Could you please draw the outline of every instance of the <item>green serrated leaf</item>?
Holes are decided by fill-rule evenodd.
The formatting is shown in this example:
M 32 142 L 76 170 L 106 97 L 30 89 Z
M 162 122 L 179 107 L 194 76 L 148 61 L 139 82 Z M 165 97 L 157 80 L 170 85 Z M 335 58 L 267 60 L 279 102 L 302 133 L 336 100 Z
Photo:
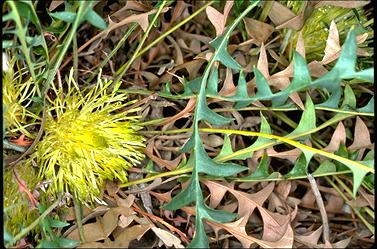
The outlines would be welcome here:
M 16 45 L 16 43 L 12 40 L 3 40 L 2 43 L 2 48 L 5 49 L 10 48 Z
M 366 82 L 370 82 L 373 83 L 374 81 L 374 68 L 370 68 L 357 72 L 345 74 L 344 79 L 356 79 L 361 80 Z
M 308 164 L 305 156 L 304 153 L 300 155 L 295 164 L 292 170 L 283 177 L 288 178 L 290 178 L 291 179 L 295 177 L 300 177 L 303 175 L 307 175 L 307 164 Z
M 203 202 L 196 204 L 198 205 L 198 209 L 202 217 L 206 219 L 211 221 L 223 223 L 230 222 L 237 218 L 238 216 L 239 215 L 226 211 L 220 210 L 216 210 L 209 207 Z
M 368 171 L 355 166 L 348 164 L 346 164 L 351 170 L 353 173 L 353 196 L 356 197 L 357 192 L 362 182 L 364 177 L 370 172 Z M 374 160 L 369 160 L 365 161 L 356 161 L 370 168 L 374 168 Z
M 316 128 L 316 118 L 314 104 L 308 94 L 306 98 L 305 109 L 299 123 L 295 130 L 290 133 L 287 137 L 291 137 L 296 135 L 301 134 Z M 305 139 L 305 137 L 301 137 L 300 139 Z
M 173 198 L 170 202 L 166 204 L 161 207 L 163 209 L 172 210 L 176 210 L 190 204 L 196 200 L 196 195 L 201 195 L 201 193 L 198 193 L 197 189 L 199 184 L 197 177 L 193 174 L 192 178 L 187 188 L 183 190 Z
M 228 118 L 221 115 L 215 112 L 208 107 L 207 104 L 205 97 L 205 95 L 203 95 L 204 100 L 199 100 L 198 106 L 196 111 L 198 114 L 198 121 L 204 120 L 214 125 L 224 125 L 229 123 L 234 119 L 232 118 Z
M 254 72 L 256 79 L 257 92 L 255 96 L 257 98 L 266 99 L 264 98 L 269 98 L 273 95 L 271 90 L 267 82 L 267 81 L 261 72 L 255 67 L 254 68 Z
M 344 44 L 339 57 L 333 69 L 334 70 L 338 71 L 343 75 L 347 75 L 347 74 L 351 75 L 355 72 L 356 60 L 357 57 L 356 52 L 357 48 L 356 39 L 356 35 L 355 30 L 356 29 L 352 28 L 351 29 L 348 33 Z
M 327 100 L 322 103 L 316 105 L 317 107 L 321 107 L 334 108 L 334 109 L 338 108 L 339 102 L 340 102 L 341 92 L 341 88 L 339 87 L 333 92 Z
M 59 248 L 73 248 L 77 247 L 80 243 L 80 241 L 68 239 L 66 238 L 64 238 L 59 237 L 55 239 L 55 241 L 59 246 Z
M 74 22 L 76 17 L 76 13 L 71 12 L 67 11 L 61 11 L 63 12 L 59 12 L 49 13 L 50 16 L 56 19 L 61 20 L 68 23 L 72 23 Z
M 102 18 L 102 17 L 97 14 L 92 8 L 90 8 L 85 15 L 83 19 L 87 21 L 94 26 L 98 28 L 103 30 L 107 28 L 107 24 L 106 23 Z
M 270 175 L 269 170 L 268 159 L 268 155 L 266 154 L 265 153 L 262 157 L 260 162 L 258 166 L 254 172 L 250 175 L 242 178 L 240 178 L 244 180 L 259 179 L 265 179 L 269 177 Z
M 346 110 L 355 110 L 356 108 L 356 98 L 354 93 L 352 89 L 349 85 L 346 85 L 344 91 L 344 97 L 343 102 L 341 106 L 341 109 Z
M 329 161 L 330 160 L 325 160 L 325 161 L 321 163 L 319 167 L 311 174 L 314 176 L 319 176 L 326 173 L 336 172 L 336 168 L 335 164 Z
M 228 41 L 229 37 L 227 35 L 227 31 L 225 31 L 224 34 L 216 38 L 210 42 L 211 46 L 216 49 L 216 55 L 214 59 L 219 61 L 224 65 L 227 67 L 238 71 L 241 70 L 241 66 L 239 65 L 237 61 L 234 60 L 228 52 L 227 49 Z
M 233 175 L 248 169 L 246 167 L 233 163 L 217 163 L 207 155 L 200 141 L 195 144 L 196 155 L 198 156 L 197 160 L 196 170 L 197 168 L 198 173 L 204 173 L 213 176 L 225 177 Z
M 190 137 L 189 140 L 187 140 L 180 150 L 182 153 L 186 153 L 190 151 L 194 146 L 195 140 L 194 142 L 194 137 Z
M 207 237 L 205 231 L 204 225 L 202 219 L 198 214 L 196 217 L 196 224 L 195 235 L 193 239 L 190 244 L 188 244 L 187 248 L 209 248 L 209 242 Z
M 52 227 L 58 228 L 62 228 L 70 225 L 69 223 L 62 221 L 54 219 L 50 218 L 52 217 L 47 217 L 47 218 L 49 221 L 49 225 Z
M 218 159 L 229 155 L 233 153 L 232 146 L 231 148 L 231 143 L 229 135 L 225 135 L 224 140 L 224 142 L 222 148 L 220 152 L 214 159 L 214 160 L 218 160 Z
M 218 73 L 218 67 L 215 65 L 214 65 L 211 70 L 208 80 L 207 85 L 207 94 L 216 96 L 217 94 L 218 96 L 218 82 L 219 78 Z
M 237 87 L 235 96 L 236 96 L 239 98 L 243 98 L 247 99 L 249 96 L 248 97 L 247 85 L 246 81 L 245 76 L 242 70 L 241 70 L 239 74 L 238 84 Z M 235 108 L 240 108 L 248 106 L 252 101 L 248 100 L 250 101 L 240 101 L 236 103 Z
M 240 150 L 233 154 L 235 155 L 226 159 L 229 160 L 244 160 L 252 157 L 253 153 L 258 147 L 262 146 L 267 143 L 271 142 L 271 139 L 270 139 L 263 137 L 258 137 L 256 141 L 250 146 L 244 149 Z M 265 118 L 262 113 L 260 113 L 261 121 L 261 126 L 260 133 L 269 134 L 271 134 L 271 130 L 270 126 Z
M 310 86 L 312 82 L 311 80 L 310 73 L 305 60 L 298 52 L 294 51 L 293 57 L 293 61 L 294 65 L 293 66 L 294 70 L 293 75 L 293 79 L 289 86 L 284 90 L 277 94 L 272 98 L 272 102 L 273 106 L 280 106 L 284 104 L 287 100 L 290 94 L 297 91 L 296 89 L 302 89 L 306 88 Z
M 369 100 L 368 104 L 361 108 L 358 108 L 357 110 L 358 112 L 367 113 L 374 113 L 374 96 L 371 96 L 373 97 Z
M 335 153 L 335 154 L 344 158 L 349 158 L 349 153 L 346 147 L 342 142 L 339 146 L 338 152 L 337 150 Z M 337 171 L 341 171 L 349 169 L 342 163 L 337 161 L 335 162 L 334 162 L 337 168 Z
M 304 86 L 308 86 L 312 83 L 311 78 L 309 70 L 306 63 L 305 58 L 300 55 L 297 51 L 294 51 L 293 56 L 294 65 L 293 70 L 294 68 L 293 75 L 293 79 L 288 88 L 290 89 L 294 89 L 299 88 Z
M 203 78 L 204 77 L 200 76 L 196 78 L 187 82 L 184 87 L 186 88 L 184 89 L 188 88 L 190 89 L 192 93 L 198 93 L 200 89 L 201 83 L 203 79 Z

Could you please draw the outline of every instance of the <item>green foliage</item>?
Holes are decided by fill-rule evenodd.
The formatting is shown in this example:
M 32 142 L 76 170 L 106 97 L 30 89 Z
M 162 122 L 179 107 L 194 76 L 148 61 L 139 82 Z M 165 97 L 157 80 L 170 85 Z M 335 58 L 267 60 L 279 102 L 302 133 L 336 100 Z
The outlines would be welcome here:
M 222 214 L 225 219 L 219 219 L 219 211 L 211 209 L 204 204 L 200 183 L 200 173 L 212 176 L 228 177 L 247 169 L 239 165 L 231 163 L 217 163 L 230 160 L 251 158 L 255 150 L 261 149 L 275 144 L 274 140 L 277 136 L 270 135 L 271 129 L 266 119 L 261 115 L 261 136 L 248 148 L 235 152 L 231 148 L 229 137 L 225 137 L 224 145 L 220 153 L 216 158 L 212 159 L 205 152 L 199 133 L 199 121 L 206 121 L 211 124 L 220 126 L 229 123 L 232 119 L 219 115 L 208 107 L 206 97 L 210 97 L 235 102 L 235 109 L 246 106 L 255 101 L 271 100 L 274 107 L 281 107 L 287 104 L 288 97 L 293 93 L 304 91 L 310 89 L 320 89 L 328 92 L 331 96 L 323 102 L 314 105 L 308 94 L 306 98 L 305 110 L 296 129 L 280 140 L 295 146 L 302 151 L 291 171 L 282 177 L 278 172 L 269 173 L 266 155 L 263 157 L 257 170 L 242 180 L 264 180 L 280 177 L 291 179 L 308 174 L 308 166 L 313 156 L 320 151 L 292 140 L 298 138 L 302 140 L 306 139 L 311 132 L 317 128 L 315 112 L 315 107 L 328 107 L 346 111 L 371 111 L 372 100 L 366 106 L 356 110 L 356 104 L 354 94 L 350 86 L 346 85 L 343 92 L 341 82 L 350 79 L 357 79 L 366 82 L 373 82 L 374 74 L 372 68 L 356 72 L 356 33 L 354 27 L 349 31 L 341 53 L 334 67 L 327 73 L 318 79 L 312 80 L 305 60 L 299 53 L 294 52 L 293 56 L 294 70 L 293 79 L 289 86 L 283 90 L 273 94 L 266 80 L 258 69 L 254 68 L 257 87 L 257 93 L 253 96 L 249 96 L 247 90 L 245 76 L 240 65 L 233 59 L 227 51 L 228 40 L 231 32 L 239 22 L 257 3 L 254 2 L 230 25 L 222 35 L 216 38 L 210 43 L 215 51 L 205 70 L 203 76 L 197 78 L 184 85 L 184 95 L 172 95 L 169 90 L 163 94 L 168 97 L 187 97 L 187 93 L 197 92 L 197 106 L 195 110 L 192 135 L 182 149 L 183 153 L 192 150 L 188 164 L 193 167 L 192 176 L 187 188 L 183 190 L 172 199 L 170 203 L 162 207 L 171 210 L 175 210 L 193 203 L 196 203 L 196 233 L 189 247 L 208 247 L 208 240 L 205 235 L 203 223 L 203 219 L 211 220 L 219 222 L 228 222 L 235 218 L 230 214 Z M 320 153 L 343 164 L 352 171 L 354 181 L 353 190 L 354 196 L 366 174 L 373 171 L 373 163 L 370 159 L 357 162 L 325 152 Z M 218 91 L 218 67 L 214 62 L 217 61 L 227 67 L 240 72 L 236 93 L 232 96 L 219 96 Z M 323 161 L 320 165 L 314 175 L 336 170 L 333 163 L 329 161 Z M 343 103 L 339 108 L 340 96 L 344 93 Z M 339 113 L 333 118 L 335 119 L 344 114 Z
M 40 223 L 40 227 L 43 233 L 44 237 L 44 238 L 40 240 L 37 246 L 37 248 L 74 248 L 79 245 L 79 241 L 63 238 L 54 230 L 52 229 L 57 228 L 62 228 L 70 225 L 69 223 L 55 219 L 50 216 L 45 217 L 47 218 L 42 219 Z M 43 205 L 39 205 L 39 210 L 41 215 L 45 210 L 45 208 Z

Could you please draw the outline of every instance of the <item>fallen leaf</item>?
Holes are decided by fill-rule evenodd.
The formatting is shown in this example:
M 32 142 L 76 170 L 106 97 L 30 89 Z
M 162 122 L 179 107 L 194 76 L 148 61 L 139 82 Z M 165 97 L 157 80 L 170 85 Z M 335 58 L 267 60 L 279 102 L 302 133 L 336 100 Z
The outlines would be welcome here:
M 224 32 L 227 18 L 231 8 L 233 4 L 233 1 L 227 1 L 224 8 L 224 14 L 222 14 L 214 8 L 210 6 L 209 5 L 206 9 L 206 11 L 208 18 L 215 28 L 216 32 L 216 36 L 219 36 Z
M 310 232 L 306 234 L 302 235 L 296 233 L 295 236 L 295 240 L 297 239 L 300 243 L 309 247 L 309 248 L 313 246 L 318 244 L 318 241 L 321 236 L 323 228 L 322 224 L 319 228 L 314 231 Z
M 105 236 L 108 237 L 118 225 L 119 218 L 117 218 L 121 215 L 128 216 L 130 216 L 136 213 L 130 208 L 122 207 L 114 207 L 116 208 L 112 208 L 109 210 L 104 214 L 102 222 L 103 226 L 103 231 Z
M 282 159 L 286 159 L 293 163 L 295 163 L 296 162 L 298 157 L 302 154 L 302 151 L 299 149 L 298 148 L 286 151 L 278 152 L 273 149 L 273 147 L 266 149 L 266 151 L 267 155 L 273 157 L 281 158 Z
M 275 27 L 277 30 L 285 28 L 289 28 L 297 31 L 301 29 L 303 27 L 305 20 L 304 11 L 301 11 L 299 14 L 283 23 Z
M 250 18 L 245 17 L 244 20 L 246 31 L 250 38 L 252 38 L 256 41 L 256 45 L 261 45 L 262 43 L 266 43 L 267 40 L 273 32 L 274 31 L 274 27 L 266 23 Z
M 227 189 L 216 186 L 218 185 L 212 184 L 207 184 L 207 186 L 209 189 L 211 194 L 210 195 L 210 202 L 209 206 L 212 208 L 216 208 L 218 206 L 225 195 L 227 191 Z M 230 183 L 223 182 L 223 184 L 227 185 L 230 188 L 234 188 L 234 182 Z
M 295 13 L 293 12 L 287 7 L 280 3 L 276 1 L 274 1 L 271 7 L 270 11 L 268 15 L 273 23 L 277 26 L 278 26 L 296 17 Z
M 103 229 L 103 224 L 99 221 L 95 222 L 97 223 L 92 223 L 83 225 L 83 230 L 85 238 L 87 243 L 89 242 L 93 242 L 105 239 L 108 236 L 105 236 Z M 78 228 L 75 229 L 75 230 L 70 233 L 67 237 L 68 239 L 77 240 L 79 241 L 80 240 Z
M 170 160 L 165 160 L 157 156 L 155 156 L 153 152 L 155 143 L 154 143 L 153 139 L 152 141 L 150 141 L 145 149 L 145 154 L 154 162 L 160 167 L 163 168 L 168 168 L 169 170 L 173 170 L 176 168 L 180 161 L 182 157 L 182 155 L 181 155 L 177 157 L 173 160 L 169 161 Z
M 168 124 L 188 115 L 190 114 L 188 113 L 195 109 L 196 103 L 196 99 L 197 98 L 193 97 L 192 98 L 191 97 L 187 103 L 186 107 L 181 111 L 175 115 L 171 117 L 168 117 L 168 118 L 159 124 L 163 125 Z
M 50 12 L 54 10 L 62 4 L 64 3 L 64 0 L 53 0 L 50 5 L 48 9 L 49 9 Z
M 76 248 L 108 248 L 103 244 L 105 243 L 95 242 L 88 242 L 86 243 L 81 244 Z
M 154 227 L 151 228 L 151 229 L 161 240 L 166 246 L 170 247 L 174 246 L 176 248 L 184 248 L 184 247 L 181 243 L 180 239 L 171 233 L 160 228 Z
M 340 196 L 330 195 L 327 201 L 327 203 L 325 207 L 326 211 L 329 212 L 338 213 L 342 213 L 343 206 L 344 204 L 344 200 Z
M 374 195 L 366 193 L 364 189 L 360 188 L 359 191 L 359 192 L 365 199 L 374 210 L 375 204 L 375 199 Z
M 326 46 L 324 52 L 324 56 L 321 62 L 323 64 L 327 64 L 335 60 L 339 57 L 339 53 L 341 50 L 340 42 L 339 41 L 339 33 L 334 20 L 332 20 L 330 25 L 328 39 L 327 37 Z
M 116 248 L 116 247 L 120 248 L 127 248 L 132 240 L 138 239 L 138 240 L 151 228 L 151 224 L 143 224 L 141 225 L 135 225 L 131 227 L 126 228 L 124 231 L 119 234 L 111 244 L 111 247 Z
M 225 79 L 223 85 L 223 86 L 219 92 L 219 95 L 222 96 L 229 96 L 234 94 L 236 90 L 236 87 L 233 82 L 233 76 L 232 69 L 228 68 L 226 68 L 226 74 Z
M 345 128 L 342 122 L 339 122 L 333 134 L 329 144 L 322 150 L 329 152 L 334 152 L 338 150 L 340 145 L 341 144 L 345 144 L 346 142 L 346 133 Z
M 371 140 L 370 137 L 370 133 L 368 128 L 365 124 L 360 117 L 357 116 L 356 119 L 356 123 L 354 131 L 354 140 L 352 144 L 347 148 L 351 151 L 353 151 L 364 148 L 368 148 L 368 147 L 372 146 Z

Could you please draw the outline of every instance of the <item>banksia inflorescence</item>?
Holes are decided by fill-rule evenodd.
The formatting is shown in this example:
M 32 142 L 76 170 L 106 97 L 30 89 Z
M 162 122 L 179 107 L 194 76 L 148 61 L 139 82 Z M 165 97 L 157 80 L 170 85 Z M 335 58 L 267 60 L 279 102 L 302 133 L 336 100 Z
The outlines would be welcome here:
M 123 110 L 135 101 L 124 103 L 127 95 L 123 94 L 107 93 L 111 82 L 102 81 L 100 77 L 95 87 L 88 91 L 79 89 L 71 71 L 67 84 L 68 92 L 64 94 L 62 89 L 57 90 L 53 85 L 54 99 L 48 98 L 49 105 L 46 116 L 43 139 L 38 143 L 34 156 L 40 168 L 39 179 L 53 180 L 47 191 L 55 196 L 59 193 L 68 192 L 84 203 L 92 203 L 99 195 L 105 180 L 119 179 L 122 183 L 127 181 L 127 169 L 139 163 L 145 156 L 142 152 L 144 145 L 144 138 L 136 133 L 141 128 L 137 124 L 138 116 L 127 116 L 128 113 L 133 113 L 138 109 Z
M 14 69 L 16 62 L 15 56 L 8 61 L 7 57 L 3 52 L 3 63 L 6 67 L 3 67 L 2 97 L 3 105 L 3 121 L 7 135 L 16 135 L 19 131 L 28 137 L 33 138 L 34 136 L 25 128 L 35 125 L 34 121 L 39 119 L 39 117 L 27 109 L 32 103 L 31 97 L 33 97 L 36 91 L 36 86 L 31 78 L 25 81 L 22 76 L 23 76 L 22 70 L 18 67 L 18 69 L 15 73 Z

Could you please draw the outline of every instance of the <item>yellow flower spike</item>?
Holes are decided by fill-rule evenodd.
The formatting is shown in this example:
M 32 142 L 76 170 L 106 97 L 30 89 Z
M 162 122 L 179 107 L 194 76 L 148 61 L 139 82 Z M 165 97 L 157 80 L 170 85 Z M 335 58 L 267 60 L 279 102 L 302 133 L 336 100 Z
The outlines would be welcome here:
M 47 98 L 50 106 L 48 107 L 43 139 L 37 144 L 34 156 L 40 166 L 39 179 L 51 179 L 52 183 L 47 191 L 55 197 L 60 192 L 67 191 L 84 203 L 90 204 L 99 197 L 101 188 L 106 180 L 118 179 L 122 182 L 127 182 L 127 169 L 139 163 L 143 158 L 144 138 L 137 134 L 138 127 L 138 116 L 126 116 L 126 114 L 139 110 L 139 108 L 121 112 L 121 109 L 135 101 L 123 102 L 127 98 L 125 94 L 106 93 L 111 82 L 99 80 L 96 86 L 87 92 L 85 90 L 80 91 L 71 71 L 67 84 L 67 92 L 64 97 L 62 89 L 51 88 L 55 91 L 55 98 Z

